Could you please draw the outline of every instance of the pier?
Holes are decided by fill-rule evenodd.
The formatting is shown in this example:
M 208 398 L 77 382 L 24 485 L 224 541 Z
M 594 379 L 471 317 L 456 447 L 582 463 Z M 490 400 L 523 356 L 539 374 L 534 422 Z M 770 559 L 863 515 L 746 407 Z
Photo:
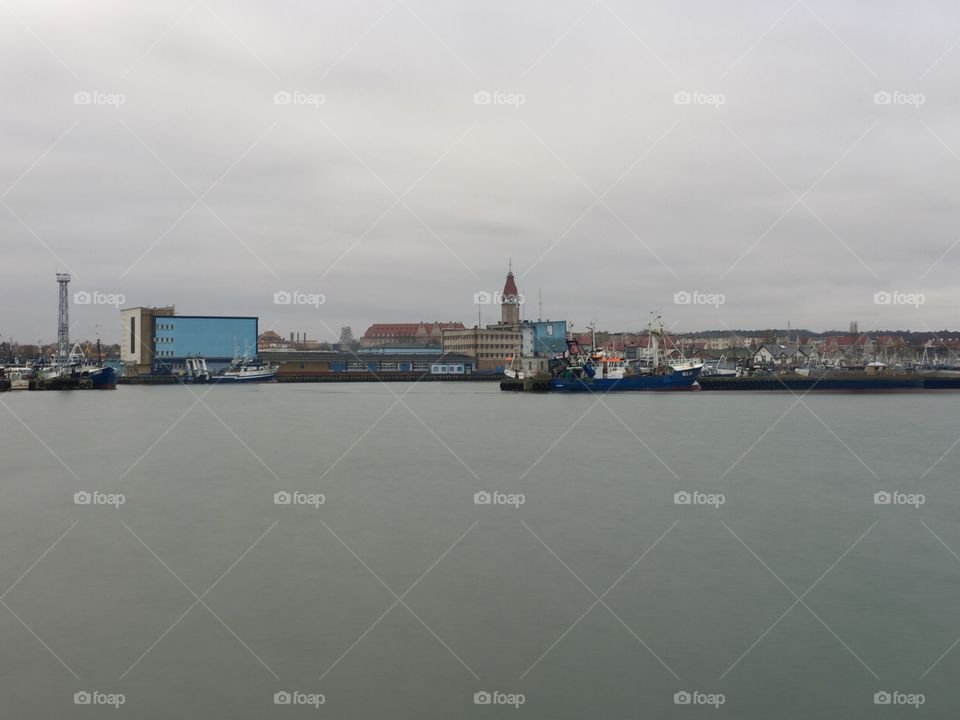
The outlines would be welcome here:
M 482 382 L 499 381 L 503 378 L 497 374 L 464 374 L 460 375 L 446 374 L 433 374 L 428 371 L 417 372 L 399 371 L 393 371 L 367 372 L 359 372 L 315 373 L 311 374 L 283 373 L 278 374 L 277 381 L 281 383 L 318 383 L 328 382 L 332 383 L 349 382 L 435 382 L 439 381 L 468 382 Z
M 697 380 L 702 391 L 860 391 L 906 391 L 960 389 L 960 376 L 919 373 L 875 374 L 850 372 L 818 376 L 780 375 L 737 377 L 702 376 Z
M 902 392 L 940 390 L 960 390 L 960 376 L 925 373 L 909 373 L 882 375 L 850 372 L 810 377 L 795 375 L 772 375 L 741 377 L 700 376 L 693 390 L 712 391 L 822 392 L 826 391 L 843 392 Z M 501 391 L 542 393 L 549 391 L 549 379 L 529 379 L 525 380 L 503 379 L 500 384 Z M 596 391 L 600 394 L 606 391 Z

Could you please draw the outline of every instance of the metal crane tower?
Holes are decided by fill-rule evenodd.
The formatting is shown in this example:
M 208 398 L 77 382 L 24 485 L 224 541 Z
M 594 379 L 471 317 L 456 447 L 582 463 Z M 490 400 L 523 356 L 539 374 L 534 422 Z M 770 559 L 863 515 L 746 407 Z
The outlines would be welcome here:
M 56 362 L 58 366 L 63 367 L 67 365 L 70 351 L 69 338 L 69 310 L 68 287 L 71 277 L 69 273 L 57 273 L 56 277 L 59 287 L 58 339 Z

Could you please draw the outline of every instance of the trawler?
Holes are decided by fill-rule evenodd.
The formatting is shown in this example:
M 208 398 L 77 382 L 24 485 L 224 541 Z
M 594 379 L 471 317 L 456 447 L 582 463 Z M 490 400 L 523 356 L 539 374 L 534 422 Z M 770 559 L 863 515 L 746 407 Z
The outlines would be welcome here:
M 245 359 L 230 365 L 232 366 L 219 374 L 210 376 L 209 382 L 218 383 L 240 383 L 269 382 L 275 380 L 278 370 L 277 366 L 256 360 L 249 360 Z
M 250 383 L 269 382 L 275 380 L 279 367 L 267 362 L 263 362 L 250 355 L 248 347 L 245 340 L 243 355 L 240 355 L 235 340 L 234 347 L 234 357 L 230 367 L 218 374 L 210 375 L 207 382 L 216 383 Z M 202 370 L 206 373 L 206 365 L 204 361 Z
M 568 352 L 562 357 L 550 361 L 549 392 L 597 392 L 693 389 L 703 366 L 702 362 L 683 357 L 682 352 L 678 358 L 668 357 L 666 351 L 666 335 L 660 317 L 656 316 L 649 325 L 648 335 L 650 340 L 647 355 L 641 359 L 630 361 L 618 355 L 595 350 L 586 351 L 575 338 L 567 341 Z
M 96 364 L 87 358 L 79 343 L 75 343 L 66 359 L 59 355 L 55 357 L 52 365 L 37 371 L 34 379 L 29 380 L 29 390 L 58 389 L 115 389 L 117 385 L 117 371 L 112 367 L 103 364 L 99 340 L 98 341 L 98 359 Z

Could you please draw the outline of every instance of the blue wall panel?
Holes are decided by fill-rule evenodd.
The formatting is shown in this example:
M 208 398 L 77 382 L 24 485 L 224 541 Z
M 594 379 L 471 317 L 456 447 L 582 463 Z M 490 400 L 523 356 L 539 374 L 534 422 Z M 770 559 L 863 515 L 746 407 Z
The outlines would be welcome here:
M 254 317 L 214 317 L 174 316 L 156 319 L 155 329 L 156 341 L 155 349 L 159 359 L 180 358 L 191 356 L 202 356 L 208 359 L 231 359 L 236 351 L 241 355 L 246 351 L 251 358 L 257 354 L 257 339 L 258 319 Z

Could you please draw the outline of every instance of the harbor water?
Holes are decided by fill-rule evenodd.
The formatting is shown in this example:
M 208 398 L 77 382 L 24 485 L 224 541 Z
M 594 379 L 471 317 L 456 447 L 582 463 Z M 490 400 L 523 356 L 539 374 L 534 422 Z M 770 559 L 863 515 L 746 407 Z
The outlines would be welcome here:
M 0 397 L 0 638 L 4 717 L 228 718 L 305 717 L 366 718 L 600 718 L 657 717 L 765 718 L 948 717 L 960 701 L 960 522 L 960 426 L 955 392 L 883 395 L 710 392 L 606 396 L 504 393 L 487 383 L 122 387 L 114 392 L 7 393 Z

